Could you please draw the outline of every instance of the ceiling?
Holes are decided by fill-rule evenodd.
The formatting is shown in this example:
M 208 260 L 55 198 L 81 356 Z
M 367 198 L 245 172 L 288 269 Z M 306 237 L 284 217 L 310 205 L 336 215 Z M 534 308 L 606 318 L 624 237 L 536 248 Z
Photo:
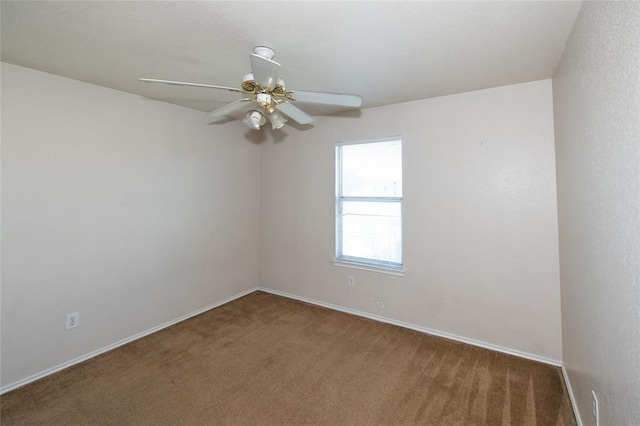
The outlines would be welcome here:
M 576 1 L 442 2 L 324 2 L 228 1 L 1 1 L 1 61 L 43 71 L 203 111 L 210 111 L 239 98 L 238 94 L 214 89 L 181 87 L 141 83 L 139 77 L 185 81 L 239 88 L 242 76 L 250 71 L 249 54 L 256 45 L 264 45 L 276 50 L 275 58 L 282 66 L 281 76 L 289 89 L 360 94 L 365 108 L 548 78 L 554 73 L 581 5 Z M 333 112 L 329 110 L 303 110 L 318 114 Z

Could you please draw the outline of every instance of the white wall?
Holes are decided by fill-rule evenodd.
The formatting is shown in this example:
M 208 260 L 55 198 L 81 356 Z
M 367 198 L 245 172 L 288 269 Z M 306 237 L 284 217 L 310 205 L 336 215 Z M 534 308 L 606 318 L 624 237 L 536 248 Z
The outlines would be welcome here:
M 563 340 L 564 362 L 584 425 L 595 425 L 591 412 L 591 391 L 595 390 L 599 399 L 600 425 L 637 425 L 640 421 L 640 127 L 640 4 L 632 2 L 585 2 L 553 80 L 557 157 Z
M 261 286 L 278 291 L 439 331 L 551 360 L 561 360 L 560 304 L 554 143 L 551 80 L 535 82 L 364 110 L 359 118 L 322 116 L 315 128 L 301 131 L 289 125 L 282 140 L 262 145 L 261 228 Z M 334 255 L 334 144 L 338 141 L 356 140 L 402 135 L 404 154 L 404 246 L 406 275 L 402 277 L 335 266 L 330 262 Z M 346 285 L 349 274 L 356 278 L 356 288 L 348 289 Z M 372 298 L 382 300 L 384 308 L 377 307 Z
M 209 125 L 204 113 L 7 64 L 2 64 L 2 268 L 1 309 L 2 383 L 4 387 L 38 373 L 240 293 L 258 285 L 259 194 L 259 146 L 238 136 L 242 124 Z M 64 332 L 65 313 L 80 311 L 80 328 Z
M 237 136 L 247 131 L 240 122 L 211 127 L 202 113 L 3 63 L 2 68 L 2 386 L 7 385 L 239 293 L 257 285 L 380 316 L 553 361 L 561 360 L 560 312 L 551 82 L 547 80 L 365 110 L 358 116 L 321 117 L 316 128 L 301 130 L 292 125 L 271 135 L 248 133 L 257 144 Z M 334 142 L 400 135 L 404 142 L 405 277 L 401 277 L 334 266 Z M 81 327 L 65 333 L 64 314 L 77 311 L 81 314 Z M 356 288 L 346 288 L 348 275 L 356 276 Z M 373 303 L 373 297 L 385 302 L 383 310 Z

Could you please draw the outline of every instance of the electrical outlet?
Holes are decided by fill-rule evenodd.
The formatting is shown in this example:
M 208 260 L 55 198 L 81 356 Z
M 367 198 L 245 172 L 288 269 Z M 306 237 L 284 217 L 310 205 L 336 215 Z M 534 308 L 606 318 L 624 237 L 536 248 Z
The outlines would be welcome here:
M 348 279 L 348 287 L 352 288 L 355 287 L 355 277 L 353 276 L 349 276 Z
M 65 329 L 68 330 L 75 328 L 79 326 L 79 312 L 75 312 L 77 313 L 71 313 L 66 315 L 66 322 Z
M 594 390 L 592 390 L 592 415 L 596 426 L 599 426 L 599 413 L 598 400 Z
M 384 307 L 384 303 L 379 300 L 375 298 L 373 299 L 377 306 L 383 309 Z

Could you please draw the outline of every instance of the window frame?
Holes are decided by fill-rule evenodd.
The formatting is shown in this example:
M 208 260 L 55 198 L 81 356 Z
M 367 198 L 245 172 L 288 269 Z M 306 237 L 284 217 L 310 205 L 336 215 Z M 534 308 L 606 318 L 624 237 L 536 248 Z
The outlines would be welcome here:
M 361 144 L 371 144 L 396 141 L 400 142 L 401 158 L 401 174 L 403 170 L 403 140 L 401 136 L 388 137 L 354 141 L 340 141 L 335 144 L 335 162 L 336 166 L 335 175 L 335 257 L 332 262 L 336 265 L 388 273 L 398 275 L 404 275 L 404 244 L 403 221 L 403 205 L 404 195 L 397 197 L 386 196 L 382 197 L 368 196 L 343 196 L 343 164 L 342 147 Z M 370 258 L 343 255 L 343 206 L 344 202 L 362 202 L 391 203 L 399 205 L 400 215 L 400 263 Z

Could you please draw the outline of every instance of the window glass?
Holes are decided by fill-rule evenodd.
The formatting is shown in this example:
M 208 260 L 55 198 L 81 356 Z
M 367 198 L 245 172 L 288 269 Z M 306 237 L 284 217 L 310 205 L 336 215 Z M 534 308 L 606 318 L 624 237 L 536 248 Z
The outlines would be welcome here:
M 351 143 L 338 143 L 336 149 L 336 259 L 348 262 L 393 269 L 402 269 L 402 157 L 401 140 L 397 138 Z

